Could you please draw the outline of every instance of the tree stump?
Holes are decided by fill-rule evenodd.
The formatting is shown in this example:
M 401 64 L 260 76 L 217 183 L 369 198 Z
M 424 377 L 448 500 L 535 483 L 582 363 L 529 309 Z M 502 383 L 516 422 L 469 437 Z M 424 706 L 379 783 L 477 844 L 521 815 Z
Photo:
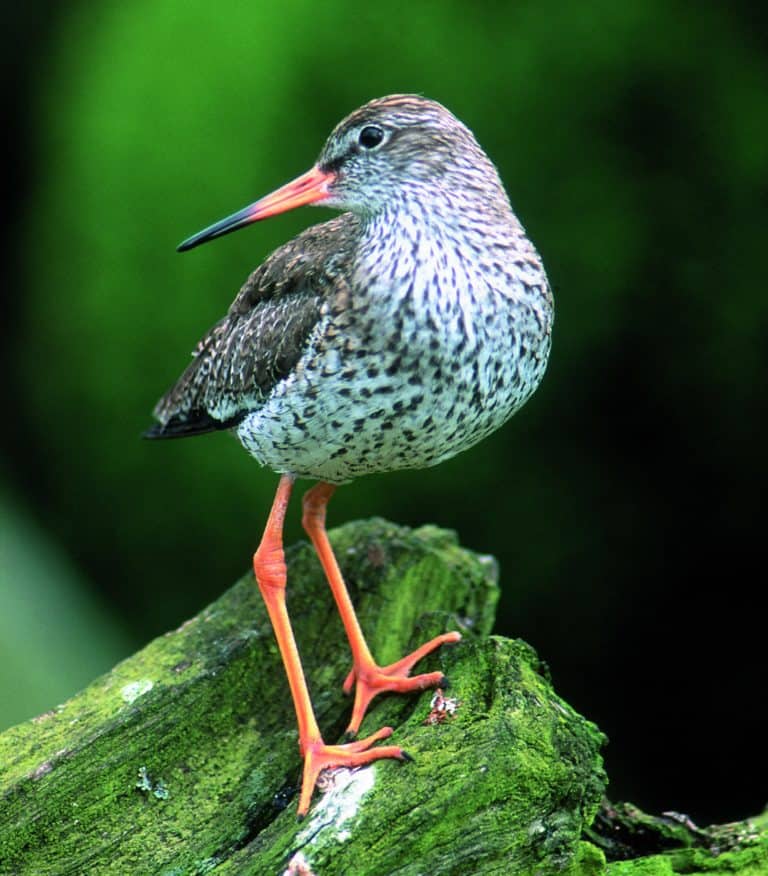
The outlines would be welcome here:
M 328 772 L 305 821 L 296 821 L 295 800 L 301 767 L 292 705 L 271 628 L 250 573 L 199 615 L 149 645 L 59 707 L 0 735 L 0 874 L 296 874 L 374 876 L 432 874 L 603 873 L 606 866 L 601 845 L 582 838 L 598 810 L 605 783 L 600 753 L 603 735 L 555 694 L 534 651 L 526 643 L 489 636 L 498 591 L 495 561 L 460 548 L 452 534 L 430 526 L 412 531 L 377 519 L 343 526 L 331 538 L 374 654 L 386 664 L 425 639 L 449 629 L 460 629 L 464 641 L 427 657 L 419 670 L 441 669 L 451 681 L 450 690 L 377 699 L 361 729 L 361 736 L 387 723 L 395 728 L 393 740 L 413 756 L 413 763 L 382 761 L 366 768 Z M 340 737 L 351 707 L 340 688 L 349 667 L 349 650 L 321 571 L 310 547 L 302 543 L 288 551 L 288 602 L 319 722 L 327 741 Z

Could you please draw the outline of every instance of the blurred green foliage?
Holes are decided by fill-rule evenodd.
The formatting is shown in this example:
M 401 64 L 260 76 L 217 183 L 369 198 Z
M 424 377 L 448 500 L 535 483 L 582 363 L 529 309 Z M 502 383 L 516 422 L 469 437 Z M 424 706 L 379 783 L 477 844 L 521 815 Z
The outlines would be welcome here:
M 259 537 L 275 484 L 226 434 L 154 445 L 139 440 L 155 400 L 181 372 L 197 339 L 224 312 L 245 276 L 270 250 L 328 211 L 299 211 L 180 256 L 172 251 L 179 240 L 309 168 L 331 128 L 344 114 L 372 97 L 398 91 L 420 92 L 443 102 L 470 126 L 499 167 L 517 211 L 548 266 L 558 305 L 552 364 L 543 388 L 515 421 L 476 449 L 434 470 L 368 478 L 341 490 L 331 509 L 331 522 L 379 513 L 402 523 L 433 522 L 458 529 L 463 543 L 500 557 L 505 591 L 498 629 L 528 638 L 552 663 L 562 692 L 615 738 L 608 764 L 618 792 L 653 807 L 651 761 L 667 763 L 667 806 L 683 808 L 708 741 L 694 740 L 670 768 L 668 735 L 690 733 L 691 713 L 675 709 L 683 690 L 656 685 L 654 663 L 695 662 L 694 698 L 706 696 L 695 676 L 730 673 L 696 633 L 713 625 L 750 625 L 726 591 L 716 608 L 698 600 L 708 573 L 748 583 L 746 568 L 758 542 L 764 467 L 768 306 L 756 269 L 764 248 L 768 145 L 766 56 L 744 6 L 669 2 L 378 3 L 208 3 L 197 0 L 126 3 L 72 4 L 59 11 L 45 60 L 31 71 L 34 184 L 18 229 L 24 272 L 5 346 L 15 387 L 15 466 L 6 476 L 35 506 L 39 520 L 90 580 L 105 590 L 134 637 L 146 638 L 180 622 L 242 572 Z M 712 781 L 727 784 L 732 771 L 723 763 Z M 296 507 L 287 538 L 301 537 Z M 734 798 L 729 816 L 746 815 Z
M 100 597 L 93 593 L 67 560 L 29 520 L 21 511 L 18 503 L 11 503 L 6 495 L 0 492 L 0 592 L 3 598 L 0 619 L 0 729 L 46 711 L 77 690 L 87 685 L 97 673 L 108 671 L 117 661 L 131 654 L 131 643 L 115 619 L 111 618 Z

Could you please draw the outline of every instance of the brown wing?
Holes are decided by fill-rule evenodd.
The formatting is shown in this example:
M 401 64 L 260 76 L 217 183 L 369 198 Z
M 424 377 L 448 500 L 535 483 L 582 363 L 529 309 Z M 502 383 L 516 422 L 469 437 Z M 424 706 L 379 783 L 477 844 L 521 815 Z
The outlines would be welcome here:
M 345 282 L 359 223 L 350 213 L 310 228 L 274 252 L 254 271 L 240 290 L 225 317 L 212 328 L 196 347 L 192 361 L 176 383 L 158 402 L 153 412 L 159 423 L 144 434 L 150 438 L 184 437 L 232 427 L 261 405 L 278 383 L 289 376 L 306 350 L 311 337 L 323 314 Z

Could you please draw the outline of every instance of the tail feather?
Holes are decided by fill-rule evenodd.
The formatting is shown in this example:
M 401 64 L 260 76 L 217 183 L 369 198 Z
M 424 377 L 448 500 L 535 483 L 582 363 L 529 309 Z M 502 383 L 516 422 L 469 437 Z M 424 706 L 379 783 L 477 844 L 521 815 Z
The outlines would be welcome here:
M 189 437 L 206 433 L 230 429 L 238 425 L 248 413 L 241 412 L 223 421 L 217 420 L 204 411 L 194 411 L 180 415 L 176 415 L 165 423 L 155 424 L 143 433 L 142 437 L 149 439 L 165 439 Z

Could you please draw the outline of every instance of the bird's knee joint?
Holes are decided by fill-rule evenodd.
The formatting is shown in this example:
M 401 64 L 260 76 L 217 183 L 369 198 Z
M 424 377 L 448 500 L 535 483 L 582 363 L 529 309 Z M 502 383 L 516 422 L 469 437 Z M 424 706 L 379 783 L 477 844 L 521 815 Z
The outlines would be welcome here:
M 266 587 L 286 587 L 287 569 L 282 553 L 276 556 L 274 551 L 262 553 L 258 551 L 254 554 L 253 561 L 254 573 L 260 590 Z
M 314 496 L 308 494 L 303 498 L 302 505 L 302 525 L 306 532 L 313 529 L 324 528 L 326 519 L 326 503 L 320 501 Z

